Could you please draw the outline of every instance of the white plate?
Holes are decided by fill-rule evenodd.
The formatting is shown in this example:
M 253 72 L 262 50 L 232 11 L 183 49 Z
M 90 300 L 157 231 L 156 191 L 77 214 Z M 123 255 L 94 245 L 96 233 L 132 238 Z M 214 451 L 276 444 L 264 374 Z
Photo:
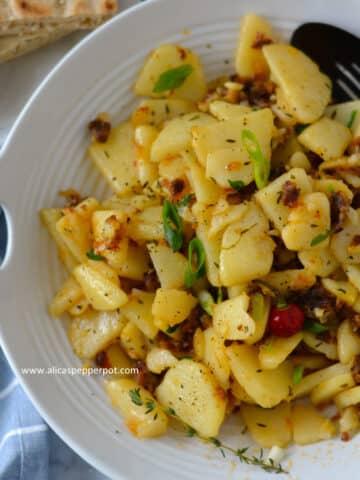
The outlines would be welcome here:
M 106 185 L 84 155 L 87 142 L 84 126 L 100 111 L 108 111 L 117 119 L 125 119 L 136 102 L 130 90 L 136 73 L 150 49 L 164 42 L 178 42 L 195 49 L 204 63 L 208 78 L 231 71 L 240 15 L 250 11 L 266 15 L 285 37 L 301 22 L 311 20 L 326 21 L 360 34 L 360 12 L 358 0 L 347 0 L 345 5 L 337 0 L 305 0 L 294 2 L 283 0 L 159 0 L 144 4 L 120 15 L 86 39 L 63 60 L 35 93 L 13 128 L 0 160 L 0 201 L 5 205 L 11 227 L 11 249 L 0 273 L 1 337 L 7 355 L 29 396 L 53 429 L 75 450 L 98 469 L 113 478 L 142 479 L 151 472 L 159 480 L 204 478 L 208 480 L 234 478 L 258 480 L 271 477 L 261 471 L 221 457 L 218 452 L 192 439 L 173 434 L 158 440 L 138 441 L 127 432 L 118 416 L 109 405 L 99 381 L 92 378 L 64 375 L 21 375 L 21 367 L 66 367 L 81 366 L 68 344 L 63 323 L 48 317 L 46 306 L 64 276 L 52 244 L 38 218 L 38 209 L 58 203 L 57 191 L 72 186 L 86 194 L 105 195 Z M 349 443 L 334 441 L 304 448 L 291 448 L 291 470 L 295 477 L 324 479 L 353 478 L 360 465 L 357 455 L 360 445 L 360 437 Z M 235 419 L 221 431 L 221 437 L 238 446 L 244 446 L 250 439 L 240 434 L 240 421 Z

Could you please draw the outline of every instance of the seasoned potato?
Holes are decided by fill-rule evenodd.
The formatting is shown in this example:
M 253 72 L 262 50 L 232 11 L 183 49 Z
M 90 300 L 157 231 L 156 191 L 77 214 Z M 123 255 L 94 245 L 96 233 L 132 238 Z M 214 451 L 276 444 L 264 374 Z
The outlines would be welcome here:
M 350 320 L 344 320 L 340 325 L 338 329 L 337 336 L 337 343 L 338 355 L 340 362 L 346 364 L 350 362 L 354 356 L 360 354 L 360 336 L 355 332 L 353 330 Z
M 77 316 L 81 315 L 87 311 L 90 307 L 90 303 L 88 301 L 85 297 L 81 297 L 81 299 L 76 302 L 76 304 L 71 307 L 68 311 L 68 313 L 72 316 Z
M 339 421 L 339 427 L 340 433 L 344 433 L 350 436 L 359 430 L 360 424 L 360 420 L 358 410 L 355 406 L 351 406 L 346 408 L 341 411 L 341 415 Z
M 230 188 L 230 182 L 241 182 L 245 185 L 250 184 L 254 179 L 254 170 L 253 163 L 249 160 L 248 155 L 243 147 L 229 149 L 220 149 L 209 153 L 207 157 L 206 168 L 206 176 L 218 185 L 224 188 Z
M 197 163 L 195 157 L 189 164 L 189 179 L 197 200 L 198 201 L 205 204 L 213 204 L 217 202 L 221 194 L 221 190 L 217 184 L 216 184 L 213 179 L 206 178 L 204 169 Z
M 196 230 L 197 237 L 200 239 L 204 248 L 206 257 L 205 262 L 206 267 L 207 277 L 211 285 L 215 286 L 219 286 L 221 285 L 219 269 L 220 260 L 221 242 L 222 235 L 220 233 L 213 237 L 209 239 L 208 233 L 208 229 L 206 225 L 202 223 L 199 223 Z
M 318 354 L 296 354 L 292 356 L 292 361 L 295 366 L 301 365 L 305 370 L 316 370 L 321 369 L 329 365 L 329 360 L 322 355 Z
M 250 299 L 245 292 L 239 296 L 225 301 L 215 305 L 213 311 L 213 324 L 216 332 L 222 340 L 244 340 L 255 333 L 255 323 L 254 321 L 247 312 Z
M 136 241 L 141 242 L 155 240 L 164 240 L 164 231 L 162 217 L 162 206 L 151 206 L 146 208 L 142 211 L 132 216 L 131 220 L 127 225 L 127 233 L 129 237 Z
M 340 409 L 359 404 L 360 402 L 360 386 L 356 386 L 354 387 L 339 393 L 335 398 L 335 402 L 336 406 Z
M 257 292 L 250 296 L 250 302 L 249 313 L 251 317 L 255 323 L 255 329 L 254 333 L 245 339 L 245 343 L 249 344 L 253 344 L 257 342 L 262 338 L 264 334 L 266 329 L 270 311 L 271 307 L 271 297 L 265 296 L 258 292 Z
M 298 137 L 298 141 L 305 147 L 318 155 L 326 161 L 332 160 L 340 157 L 344 152 L 350 142 L 352 137 L 349 129 L 337 121 L 324 117 L 307 127 Z
M 357 289 L 349 282 L 343 281 L 338 281 L 328 278 L 322 280 L 322 286 L 341 301 L 351 306 L 355 303 L 356 299 L 357 299 L 358 293 Z
M 141 125 L 152 125 L 158 127 L 162 125 L 163 123 L 181 115 L 192 112 L 196 110 L 195 105 L 193 102 L 187 100 L 168 98 L 170 99 L 146 99 L 142 100 L 136 110 L 133 112 L 131 120 L 134 127 Z
M 265 448 L 270 448 L 275 445 L 282 447 L 286 447 L 292 439 L 291 418 L 291 414 L 290 403 L 284 402 L 271 409 L 266 409 L 253 405 L 242 405 L 240 411 L 245 423 L 249 430 L 250 434 L 258 445 Z
M 281 293 L 287 293 L 291 291 L 298 290 L 303 290 L 309 288 L 315 284 L 316 278 L 314 274 L 304 270 L 292 269 L 294 270 L 285 270 L 277 272 L 272 272 L 262 279 L 269 285 L 277 290 Z
M 298 168 L 294 168 L 277 178 L 266 187 L 260 190 L 256 193 L 255 197 L 265 213 L 270 219 L 278 230 L 280 230 L 286 225 L 291 209 L 283 203 L 281 199 L 282 189 L 286 182 L 293 182 L 300 191 L 300 196 L 312 192 L 312 182 L 310 177 L 306 174 L 305 170 Z
M 146 357 L 146 363 L 147 367 L 150 371 L 154 373 L 159 374 L 171 367 L 175 366 L 178 360 L 169 350 L 163 348 L 153 347 L 148 353 Z
M 287 398 L 290 386 L 292 385 L 292 380 L 293 368 L 290 362 L 284 362 L 275 369 L 269 370 L 262 370 L 258 357 L 258 352 L 257 348 L 249 345 L 236 345 L 234 344 L 226 349 L 230 362 L 231 371 L 238 382 L 255 401 L 259 405 L 264 408 L 270 408 L 275 406 Z
M 354 137 L 358 136 L 360 133 L 360 101 L 358 100 L 332 105 L 326 108 L 325 114 L 326 116 L 339 122 L 346 126 L 352 121 L 351 130 Z M 357 112 L 354 115 L 353 112 Z
M 215 378 L 208 368 L 200 363 L 187 359 L 183 359 L 167 371 L 161 383 L 156 390 L 156 397 L 163 406 L 173 409 L 178 417 L 184 422 L 192 427 L 203 437 L 212 437 L 217 435 L 220 427 L 224 419 L 226 407 L 226 397 L 223 391 L 216 382 Z
M 293 408 L 291 419 L 293 427 L 294 442 L 298 445 L 305 445 L 324 440 L 328 440 L 336 434 L 336 428 L 334 423 L 329 419 L 323 416 L 313 407 L 298 404 Z
M 141 330 L 132 322 L 128 321 L 122 330 L 120 336 L 120 342 L 122 347 L 127 354 L 131 359 L 138 360 L 145 360 L 147 352 L 148 346 L 147 340 L 145 336 Z
M 136 169 L 134 165 L 135 151 L 135 147 L 133 139 L 134 135 L 134 129 L 130 122 L 125 122 L 112 129 L 107 142 L 101 143 L 93 141 L 88 150 L 90 156 L 116 194 L 120 195 L 129 192 L 138 182 Z
M 70 277 L 65 282 L 60 289 L 56 294 L 49 306 L 49 312 L 52 316 L 57 317 L 62 315 L 69 310 L 74 306 L 82 299 L 84 294 L 80 285 L 74 278 Z
M 243 403 L 254 405 L 256 402 L 251 398 L 243 387 L 239 384 L 235 378 L 231 378 L 231 387 L 230 387 L 232 395 L 238 400 Z
M 301 123 L 311 123 L 318 119 L 323 113 L 331 97 L 331 82 L 329 78 L 320 72 L 318 67 L 312 60 L 299 50 L 292 46 L 283 44 L 265 45 L 262 50 L 275 81 L 283 91 L 284 97 L 294 118 Z
M 343 391 L 354 386 L 355 384 L 351 373 L 345 373 L 322 382 L 313 389 L 311 393 L 311 400 L 314 405 L 324 403 L 332 399 L 334 396 Z
M 333 255 L 329 248 L 323 248 L 319 249 L 311 249 L 298 252 L 298 257 L 307 272 L 309 272 L 314 275 L 322 277 L 326 277 L 332 274 L 339 267 L 339 263 Z
M 211 222 L 208 233 L 209 238 L 213 237 L 224 231 L 227 226 L 243 218 L 247 212 L 250 204 L 244 203 L 237 205 L 229 205 L 225 200 L 221 199 L 220 200 L 212 212 Z M 224 204 L 220 209 L 220 203 Z
M 226 391 L 229 387 L 230 368 L 223 340 L 222 341 L 213 327 L 210 327 L 203 331 L 204 345 L 202 359 L 203 363 L 209 367 L 221 387 Z
M 360 290 L 360 269 L 358 266 L 352 265 L 347 265 L 343 268 L 351 284 L 358 290 Z
M 133 289 L 129 297 L 127 304 L 123 306 L 121 310 L 123 314 L 127 319 L 135 324 L 148 338 L 152 339 L 158 334 L 158 329 L 155 325 L 152 313 L 152 306 L 155 296 L 155 294 L 136 289 Z
M 293 393 L 291 396 L 294 398 L 300 397 L 306 395 L 312 391 L 315 387 L 324 381 L 340 375 L 345 374 L 350 372 L 350 368 L 348 364 L 335 363 L 335 364 L 317 371 L 304 376 L 298 385 L 293 386 Z
M 332 360 L 337 360 L 338 358 L 337 346 L 336 343 L 329 343 L 324 341 L 319 338 L 314 334 L 309 332 L 304 332 L 303 340 L 305 344 L 313 350 L 320 353 L 324 354 L 328 358 Z
M 166 433 L 168 424 L 168 418 L 158 403 L 149 391 L 140 386 L 130 379 L 121 378 L 108 381 L 105 384 L 106 391 L 112 404 L 120 413 L 124 418 L 127 427 L 137 438 L 145 438 L 161 436 Z
M 149 270 L 150 264 L 150 260 L 148 255 L 146 251 L 142 248 L 133 245 L 129 245 L 126 259 L 125 260 L 122 265 L 118 266 L 116 269 L 117 273 L 122 277 L 127 278 L 134 280 L 143 280 L 145 273 Z
M 262 44 L 259 42 L 272 43 L 274 36 L 271 27 L 266 20 L 254 14 L 247 14 L 242 19 L 239 40 L 236 52 L 236 72 L 243 77 L 252 77 L 256 75 L 262 75 L 268 73 L 268 66 L 266 61 L 262 52 Z
M 99 352 L 103 350 L 120 335 L 125 325 L 126 321 L 125 317 L 116 311 L 108 312 L 100 312 L 88 311 L 83 315 L 76 317 L 71 321 L 68 333 L 70 342 L 76 354 L 81 358 L 93 358 Z
M 180 46 L 179 45 L 161 45 L 153 51 L 148 58 L 134 86 L 134 91 L 137 95 L 155 97 L 168 96 L 181 99 L 195 101 L 201 100 L 206 91 L 206 82 L 202 66 L 196 54 L 190 50 Z M 182 85 L 176 88 L 158 93 L 153 91 L 161 75 L 173 69 L 189 65 L 193 68 L 190 75 L 186 78 Z
M 244 105 L 233 104 L 223 101 L 216 100 L 210 103 L 209 107 L 210 113 L 214 116 L 219 120 L 230 120 L 235 119 L 247 113 L 251 113 L 251 108 Z
M 356 211 L 350 209 L 348 217 L 345 221 L 341 231 L 332 235 L 330 246 L 330 248 L 339 263 L 347 265 L 360 264 L 360 252 L 357 247 L 355 240 L 357 235 L 360 235 L 360 226 L 359 217 Z
M 130 370 L 133 366 L 133 362 L 130 359 L 125 353 L 117 341 L 106 348 L 105 352 L 106 356 L 106 359 L 109 364 L 110 368 L 117 369 L 119 374 L 122 376 L 127 376 L 131 375 Z M 129 373 L 125 373 L 123 369 L 129 369 Z
M 156 326 L 165 331 L 169 326 L 173 326 L 178 324 L 185 320 L 197 303 L 197 299 L 187 292 L 176 289 L 170 289 L 158 288 L 155 297 L 152 307 L 152 313 L 154 317 L 154 321 Z
M 160 243 L 149 243 L 148 248 L 151 260 L 154 266 L 162 288 L 166 289 L 179 288 L 183 287 L 184 285 L 185 272 L 187 264 L 187 259 L 180 252 L 173 252 L 171 248 Z
M 259 361 L 262 369 L 273 369 L 278 367 L 290 354 L 299 344 L 303 338 L 303 332 L 299 332 L 292 336 L 287 338 L 283 338 L 271 336 L 260 346 L 259 353 Z
M 328 198 L 324 193 L 319 192 L 315 192 L 304 195 L 301 204 L 290 211 L 288 218 L 288 222 L 282 231 L 282 238 L 286 247 L 290 250 L 299 251 L 309 249 L 318 249 L 327 247 L 329 243 L 329 236 L 331 219 L 330 218 L 330 206 Z
M 134 139 L 136 150 L 136 166 L 138 178 L 141 184 L 151 184 L 157 180 L 159 175 L 157 165 L 150 161 L 151 150 L 152 146 L 158 135 L 159 131 L 154 126 L 148 125 L 140 125 L 135 128 L 134 135 Z
M 313 187 L 315 191 L 319 191 L 324 193 L 330 197 L 333 193 L 337 192 L 341 192 L 345 194 L 345 195 L 349 200 L 351 204 L 353 197 L 353 193 L 349 188 L 342 180 L 338 180 L 333 178 L 322 178 L 318 179 L 313 179 Z

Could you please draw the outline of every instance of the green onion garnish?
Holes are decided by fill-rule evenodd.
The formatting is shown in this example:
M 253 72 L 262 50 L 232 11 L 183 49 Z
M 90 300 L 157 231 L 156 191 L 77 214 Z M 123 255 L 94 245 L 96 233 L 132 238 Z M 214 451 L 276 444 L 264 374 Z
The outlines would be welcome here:
M 183 196 L 179 202 L 179 206 L 185 207 L 183 206 L 185 206 L 194 198 L 194 194 L 193 193 L 189 193 Z
M 189 244 L 188 253 L 188 261 L 185 273 L 185 286 L 190 289 L 197 279 L 205 275 L 205 251 L 203 246 L 200 240 L 196 237 L 191 240 Z M 196 260 L 195 269 L 193 263 L 195 255 Z
M 94 250 L 92 249 L 88 251 L 86 255 L 90 260 L 99 261 L 104 261 L 105 259 L 105 257 L 104 256 L 95 254 Z
M 330 236 L 331 232 L 330 230 L 326 230 L 325 232 L 318 235 L 313 238 L 310 244 L 311 247 L 317 246 L 319 244 L 324 241 Z
M 161 74 L 155 84 L 153 89 L 153 93 L 161 93 L 181 87 L 185 81 L 193 71 L 193 67 L 189 63 L 184 65 L 180 66 L 166 71 Z
M 263 295 L 259 292 L 255 292 L 251 297 L 251 305 L 250 314 L 254 321 L 257 322 L 263 320 L 266 310 L 265 300 Z
M 306 319 L 304 323 L 304 330 L 308 331 L 314 334 L 318 334 L 323 333 L 329 330 L 329 327 L 318 322 L 307 319 Z
M 177 325 L 170 326 L 167 328 L 166 333 L 171 334 L 175 332 L 180 326 L 180 324 L 175 324 Z
M 351 129 L 355 120 L 357 114 L 357 110 L 353 110 L 350 115 L 350 116 L 347 126 L 350 130 Z
M 215 302 L 211 294 L 206 290 L 203 290 L 199 292 L 198 297 L 200 305 L 205 312 L 210 316 L 214 315 L 213 314 L 213 310 L 215 303 Z
M 172 249 L 175 252 L 181 249 L 183 242 L 183 228 L 181 220 L 178 211 L 177 206 L 171 203 L 167 200 L 165 200 L 163 205 L 162 214 L 165 238 Z
M 240 181 L 236 181 L 228 180 L 229 185 L 235 190 L 239 192 L 242 190 L 245 185 L 243 181 L 239 180 Z
M 299 384 L 302 379 L 304 371 L 304 367 L 302 365 L 298 365 L 294 368 L 293 375 L 293 384 L 295 385 Z
M 253 161 L 255 182 L 259 190 L 267 185 L 270 174 L 270 162 L 264 157 L 263 153 L 254 133 L 249 130 L 245 129 L 242 132 L 241 139 L 244 147 L 249 155 Z

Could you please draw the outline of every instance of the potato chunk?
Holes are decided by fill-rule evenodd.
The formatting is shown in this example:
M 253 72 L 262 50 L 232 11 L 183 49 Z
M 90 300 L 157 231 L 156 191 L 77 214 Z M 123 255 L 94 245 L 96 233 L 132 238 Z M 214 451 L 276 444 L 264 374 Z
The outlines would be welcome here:
M 163 348 L 153 347 L 148 353 L 146 357 L 146 364 L 148 369 L 152 372 L 158 374 L 162 373 L 165 370 L 171 367 L 175 366 L 178 360 L 169 350 Z
M 68 311 L 82 299 L 84 294 L 81 287 L 77 281 L 73 277 L 69 277 L 65 282 L 55 296 L 51 302 L 49 306 L 49 312 L 51 316 L 57 317 Z
M 235 378 L 255 402 L 264 408 L 270 408 L 275 406 L 287 398 L 289 390 L 292 384 L 293 365 L 289 362 L 284 362 L 276 368 L 271 370 L 262 370 L 258 357 L 258 349 L 252 346 L 243 344 L 244 345 L 232 345 L 226 349 L 230 362 L 231 370 Z
M 217 383 L 213 375 L 208 368 L 200 363 L 187 359 L 183 359 L 167 371 L 163 380 L 156 390 L 156 397 L 163 406 L 173 409 L 178 417 L 184 422 L 192 427 L 203 437 L 212 437 L 217 435 L 225 416 L 226 402 L 226 397 L 223 391 Z
M 219 120 L 223 121 L 224 120 L 229 120 L 238 118 L 238 117 L 251 112 L 251 108 L 245 105 L 233 104 L 223 101 L 216 100 L 210 103 L 209 107 L 210 113 L 214 116 Z
M 290 403 L 284 402 L 271 409 L 266 409 L 253 405 L 242 405 L 240 411 L 245 423 L 249 430 L 250 434 L 256 443 L 262 447 L 266 448 L 270 448 L 275 445 L 281 447 L 286 447 L 292 439 Z
M 190 50 L 180 46 L 168 44 L 160 46 L 153 51 L 148 58 L 135 84 L 134 89 L 135 94 L 142 96 L 159 97 L 169 96 L 172 98 L 176 98 L 194 101 L 201 100 L 206 92 L 206 82 L 202 66 L 199 59 L 195 53 Z M 192 68 L 192 72 L 179 87 L 159 93 L 154 93 L 154 88 L 160 76 L 166 72 L 185 65 L 190 65 Z
M 260 345 L 259 358 L 261 368 L 266 369 L 270 369 L 277 368 L 290 354 L 299 344 L 302 340 L 303 336 L 302 332 L 298 332 L 298 333 L 288 338 L 273 337 L 269 337 L 264 344 Z
M 295 405 L 292 414 L 292 418 L 294 441 L 296 445 L 305 445 L 317 442 L 323 440 L 328 440 L 336 434 L 336 428 L 334 423 L 329 419 L 323 416 L 313 407 L 302 405 Z
M 308 127 L 298 136 L 298 140 L 303 146 L 317 154 L 325 161 L 333 160 L 342 156 L 352 137 L 349 129 L 337 121 L 324 117 L 319 120 Z
M 350 320 L 344 320 L 340 325 L 337 332 L 337 341 L 338 355 L 340 362 L 346 364 L 350 362 L 354 356 L 360 354 L 360 336 L 355 332 L 354 332 Z
M 180 99 L 146 99 L 141 101 L 139 105 L 132 115 L 132 123 L 134 127 L 141 125 L 153 125 L 159 127 L 165 122 L 179 116 L 196 110 L 195 104 L 189 101 Z
M 204 342 L 202 360 L 204 364 L 208 366 L 214 375 L 221 387 L 226 391 L 229 387 L 230 367 L 223 341 L 218 335 L 213 327 L 208 327 L 203 333 Z
M 314 405 L 318 405 L 329 401 L 336 395 L 341 392 L 355 385 L 353 378 L 351 373 L 345 373 L 322 382 L 313 389 L 311 393 L 311 400 Z
M 311 123 L 318 119 L 323 113 L 331 98 L 331 82 L 329 78 L 320 72 L 318 66 L 308 57 L 304 53 L 292 46 L 283 44 L 274 44 L 263 47 L 263 53 L 267 61 L 275 81 L 282 90 L 287 103 L 294 118 L 301 123 Z
M 306 270 L 314 275 L 322 277 L 326 277 L 332 274 L 339 267 L 339 263 L 333 255 L 329 248 L 323 248 L 319 249 L 314 249 L 301 251 L 297 254 L 300 261 Z
M 255 333 L 255 323 L 254 321 L 247 312 L 249 305 L 249 298 L 245 292 L 239 296 L 225 301 L 215 305 L 213 311 L 213 322 L 215 330 L 222 340 L 244 340 Z
M 359 136 L 360 134 L 360 100 L 354 100 L 356 101 L 351 101 L 333 105 L 326 108 L 325 114 L 326 116 L 339 122 L 346 126 L 352 121 L 351 130 L 354 137 Z
M 184 286 L 184 281 L 187 259 L 180 252 L 173 252 L 171 248 L 166 245 L 151 243 L 148 246 L 149 253 L 161 285 L 161 287 L 165 289 L 180 288 Z
M 134 323 L 148 338 L 153 339 L 158 332 L 158 328 L 155 325 L 152 313 L 152 306 L 155 296 L 155 294 L 136 289 L 133 289 L 130 294 L 128 303 L 122 307 L 122 312 L 126 318 Z
M 348 364 L 346 365 L 339 363 L 335 363 L 335 364 L 317 371 L 309 374 L 303 377 L 299 384 L 298 384 L 293 387 L 293 393 L 292 397 L 297 398 L 308 394 L 318 385 L 324 381 L 343 374 L 350 372 L 350 368 Z
M 150 392 L 137 384 L 133 380 L 121 378 L 108 381 L 105 384 L 105 388 L 112 404 L 120 413 L 124 418 L 126 426 L 130 430 L 132 434 L 139 438 L 143 438 L 156 437 L 165 434 L 168 426 L 168 418 Z
M 266 74 L 268 71 L 268 66 L 266 61 L 262 52 L 262 46 L 260 42 L 271 43 L 274 38 L 271 26 L 269 24 L 266 20 L 252 13 L 244 16 L 241 20 L 241 26 L 239 40 L 236 53 L 236 71 L 240 76 L 247 77 L 252 77 L 256 75 Z M 258 41 L 260 45 L 256 45 Z
M 152 313 L 154 317 L 155 325 L 165 331 L 169 326 L 173 326 L 178 324 L 185 320 L 197 303 L 197 299 L 187 292 L 175 289 L 168 289 L 158 288 L 155 297 L 152 307 Z

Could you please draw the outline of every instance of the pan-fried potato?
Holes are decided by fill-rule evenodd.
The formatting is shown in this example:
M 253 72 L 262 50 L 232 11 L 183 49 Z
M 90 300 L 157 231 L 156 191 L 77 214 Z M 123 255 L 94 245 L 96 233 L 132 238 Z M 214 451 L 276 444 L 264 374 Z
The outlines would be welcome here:
M 298 140 L 303 146 L 317 154 L 325 161 L 332 160 L 341 157 L 352 138 L 350 130 L 349 129 L 337 121 L 324 117 L 319 120 L 308 127 L 298 136 Z
M 52 316 L 57 317 L 62 315 L 69 310 L 79 302 L 83 297 L 83 291 L 80 285 L 74 278 L 70 277 L 65 282 L 60 289 L 56 294 L 49 306 L 49 312 Z
M 322 278 L 322 284 L 325 289 L 341 301 L 351 306 L 355 303 L 356 299 L 357 299 L 358 293 L 357 289 L 354 287 L 352 283 L 344 281 L 337 281 L 330 278 Z
M 261 345 L 259 351 L 259 359 L 261 368 L 266 369 L 273 369 L 278 367 L 289 355 L 299 344 L 302 340 L 303 336 L 302 332 L 298 332 L 298 333 L 292 336 L 287 338 L 283 338 L 272 336 L 269 337 L 264 344 Z
M 148 248 L 151 260 L 155 269 L 161 285 L 161 287 L 165 289 L 180 288 L 184 286 L 185 270 L 186 270 L 187 260 L 180 252 L 173 252 L 171 248 L 160 243 L 148 243 Z
M 356 211 L 350 209 L 348 217 L 345 221 L 341 231 L 332 235 L 330 246 L 331 251 L 339 262 L 340 263 L 346 265 L 360 264 L 360 251 L 357 250 L 355 240 L 357 235 L 360 235 L 360 226 L 359 217 Z
M 328 440 L 336 434 L 336 426 L 331 420 L 323 416 L 313 407 L 302 405 L 295 405 L 295 406 L 292 412 L 291 420 L 293 427 L 294 442 L 298 445 L 305 445 L 317 442 L 323 440 Z
M 335 403 L 338 408 L 341 409 L 354 405 L 356 405 L 360 403 L 360 386 L 356 386 L 352 388 L 351 388 L 340 393 L 335 397 Z
M 248 345 L 236 345 L 234 344 L 226 349 L 229 358 L 231 371 L 238 382 L 255 401 L 259 405 L 264 408 L 270 408 L 275 406 L 287 398 L 289 389 L 292 385 L 292 378 L 293 368 L 290 362 L 284 362 L 275 369 L 269 370 L 262 370 L 258 357 L 258 351 L 256 347 Z
M 136 110 L 133 112 L 131 120 L 134 127 L 142 125 L 150 125 L 160 127 L 165 122 L 182 115 L 196 110 L 195 104 L 191 101 L 179 99 L 170 98 L 168 99 L 146 99 L 142 100 Z
M 254 333 L 245 339 L 245 343 L 249 344 L 253 344 L 258 342 L 262 338 L 264 334 L 266 329 L 270 311 L 271 307 L 271 299 L 269 296 L 265 296 L 259 292 L 257 292 L 250 296 L 250 301 L 249 314 L 255 323 L 255 329 Z
M 313 389 L 311 393 L 311 400 L 314 405 L 319 405 L 319 404 L 327 402 L 337 394 L 354 386 L 355 384 L 351 373 L 345 373 L 322 382 Z
M 303 340 L 305 344 L 313 350 L 320 353 L 324 354 L 328 359 L 334 360 L 338 360 L 338 354 L 337 347 L 336 343 L 331 343 L 324 341 L 319 338 L 314 334 L 309 332 L 304 332 Z
M 231 378 L 231 387 L 230 387 L 232 395 L 238 400 L 243 403 L 249 404 L 254 406 L 256 402 L 251 398 L 243 387 L 239 384 L 235 378 Z
M 127 319 L 135 324 L 149 339 L 153 339 L 158 334 L 158 329 L 155 325 L 152 313 L 152 305 L 154 301 L 155 294 L 137 289 L 133 289 L 129 297 L 129 301 L 123 306 L 121 310 L 123 314 Z
M 166 331 L 170 325 L 170 327 L 178 324 L 184 321 L 188 316 L 197 303 L 197 299 L 190 294 L 184 291 L 176 289 L 170 289 L 158 288 L 152 306 L 152 313 L 154 317 L 155 325 L 161 329 Z
M 151 206 L 146 208 L 142 211 L 133 215 L 130 222 L 127 225 L 127 232 L 130 238 L 136 241 L 141 242 L 155 240 L 164 240 L 164 231 L 162 217 L 162 206 Z
M 263 280 L 267 284 L 275 289 L 281 293 L 287 293 L 291 291 L 294 291 L 307 289 L 314 285 L 316 281 L 316 278 L 314 274 L 308 271 L 304 270 L 292 269 L 294 270 L 285 270 L 277 272 L 272 272 L 264 277 Z
M 131 368 L 133 367 L 133 363 L 123 350 L 117 341 L 106 348 L 105 352 L 106 356 L 106 360 L 108 361 L 110 368 L 117 369 L 119 374 L 122 376 L 130 376 Z M 128 369 L 129 373 L 125 373 L 124 369 Z
M 254 321 L 247 312 L 250 299 L 245 292 L 239 296 L 228 300 L 214 306 L 213 313 L 213 320 L 214 328 L 216 332 L 222 340 L 244 340 L 255 333 L 255 323 Z
M 337 336 L 337 343 L 338 355 L 340 362 L 346 364 L 350 362 L 354 356 L 360 354 L 360 338 L 358 334 L 353 330 L 350 320 L 344 320 L 340 325 L 338 329 Z
M 239 40 L 236 53 L 236 59 L 235 64 L 238 75 L 245 77 L 252 77 L 256 75 L 263 75 L 268 73 L 268 66 L 266 61 L 262 52 L 262 46 L 260 42 L 272 43 L 274 37 L 271 26 L 269 24 L 265 19 L 254 14 L 246 14 L 241 20 L 241 26 Z
M 251 436 L 261 447 L 270 448 L 274 445 L 281 447 L 286 447 L 292 439 L 291 418 L 291 412 L 290 403 L 284 402 L 271 409 L 265 409 L 255 405 L 242 405 L 240 411 Z
M 208 235 L 208 230 L 207 226 L 199 222 L 196 231 L 197 236 L 201 241 L 204 248 L 206 257 L 205 261 L 207 276 L 209 281 L 211 285 L 219 287 L 221 285 L 219 268 L 220 261 L 221 241 L 222 235 L 218 234 L 210 239 Z
M 140 125 L 135 128 L 134 135 L 134 139 L 136 150 L 136 161 L 137 175 L 140 182 L 142 185 L 149 183 L 151 184 L 157 180 L 158 176 L 158 169 L 157 165 L 150 161 L 151 151 L 152 146 L 158 135 L 159 131 L 153 125 Z
M 339 266 L 339 263 L 333 255 L 329 248 L 323 248 L 319 249 L 311 249 L 298 252 L 298 257 L 307 272 L 309 272 L 316 276 L 325 277 L 329 276 L 336 271 Z
M 137 246 L 129 245 L 126 259 L 121 266 L 117 266 L 116 270 L 118 274 L 122 277 L 134 280 L 143 280 L 145 273 L 149 270 L 150 266 L 150 258 L 145 250 Z
M 122 330 L 120 334 L 120 342 L 123 349 L 131 359 L 138 360 L 145 360 L 147 353 L 148 347 L 148 343 L 146 338 L 142 331 L 132 322 L 128 321 Z
M 189 179 L 192 186 L 194 192 L 198 201 L 205 204 L 213 204 L 217 202 L 221 194 L 221 190 L 218 186 L 213 179 L 206 178 L 204 169 L 197 163 L 195 158 L 192 159 L 194 160 L 189 163 Z
M 203 332 L 204 342 L 204 346 L 202 359 L 203 363 L 209 367 L 221 387 L 226 391 L 229 387 L 229 382 L 230 370 L 229 361 L 226 355 L 224 343 L 217 334 L 213 327 L 209 327 Z
M 221 198 L 218 204 L 214 208 L 212 215 L 210 227 L 208 233 L 209 238 L 213 237 L 224 231 L 226 227 L 235 222 L 243 218 L 246 213 L 247 213 L 249 206 L 248 204 L 244 203 L 237 205 L 229 205 L 225 200 L 225 208 L 218 208 L 220 203 L 224 203 Z
M 227 120 L 235 119 L 247 113 L 251 113 L 251 108 L 244 105 L 233 104 L 223 101 L 217 101 L 210 102 L 209 109 L 210 113 L 214 116 L 220 121 Z
M 112 404 L 120 413 L 124 417 L 127 428 L 138 438 L 147 438 L 160 436 L 167 432 L 168 419 L 159 404 L 150 392 L 145 389 L 132 380 L 123 378 L 110 380 L 105 383 L 105 388 Z
M 312 60 L 299 50 L 292 46 L 283 44 L 265 45 L 262 50 L 271 72 L 276 82 L 282 90 L 287 103 L 294 118 L 301 123 L 311 123 L 318 119 L 324 112 L 331 98 L 331 82 L 329 78 L 320 72 L 318 67 Z
M 203 437 L 212 437 L 217 435 L 220 427 L 224 419 L 226 407 L 226 398 L 223 391 L 217 383 L 213 375 L 208 368 L 200 363 L 187 359 L 183 359 L 167 371 L 161 383 L 157 388 L 155 393 L 158 400 L 163 406 L 174 410 L 177 416 L 184 422 L 192 427 Z M 181 384 L 182 388 L 178 389 Z
M 359 430 L 360 424 L 360 420 L 358 410 L 355 406 L 351 406 L 346 408 L 341 411 L 341 415 L 339 421 L 339 427 L 340 433 L 344 433 L 351 436 Z
M 360 132 L 360 100 L 356 100 L 333 105 L 326 108 L 325 113 L 326 116 L 339 122 L 346 126 L 352 121 L 353 112 L 356 112 L 352 122 L 351 129 L 354 137 L 359 136 Z
M 159 374 L 171 367 L 175 366 L 178 360 L 169 350 L 163 348 L 153 347 L 148 353 L 146 357 L 146 363 L 147 367 L 150 371 L 154 373 Z
M 138 95 L 142 96 L 159 97 L 169 96 L 172 98 L 176 98 L 193 101 L 201 100 L 206 91 L 206 83 L 202 66 L 196 54 L 190 50 L 180 46 L 179 45 L 163 45 L 155 49 L 149 56 L 134 86 L 134 92 Z M 180 87 L 160 93 L 155 93 L 154 88 L 161 75 L 168 71 L 186 65 L 192 66 L 192 71 Z
M 101 312 L 89 311 L 84 314 L 73 319 L 70 324 L 68 334 L 70 342 L 76 354 L 81 358 L 93 358 L 98 352 L 102 351 L 120 335 L 125 325 L 126 321 L 125 317 L 116 311 L 108 312 Z

